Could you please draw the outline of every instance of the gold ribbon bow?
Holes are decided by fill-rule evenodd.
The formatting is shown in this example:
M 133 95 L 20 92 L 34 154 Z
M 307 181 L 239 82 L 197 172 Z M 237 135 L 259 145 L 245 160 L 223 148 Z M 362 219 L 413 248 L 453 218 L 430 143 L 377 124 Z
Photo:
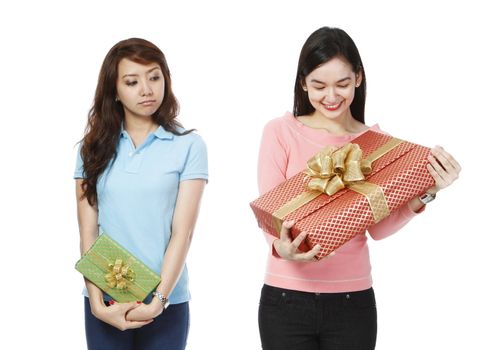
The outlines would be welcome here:
M 346 187 L 365 196 L 369 203 L 374 219 L 376 223 L 388 216 L 390 212 L 382 188 L 375 184 L 364 181 L 366 175 L 370 174 L 372 170 L 372 163 L 402 143 L 400 139 L 392 138 L 385 144 L 377 149 L 365 159 L 362 158 L 363 153 L 358 144 L 347 144 L 340 148 L 329 146 L 325 148 L 318 153 L 307 162 L 307 169 L 303 172 L 312 178 L 307 185 L 309 191 L 303 193 L 288 202 L 273 213 L 277 229 L 280 230 L 281 225 L 284 217 L 311 201 L 320 195 L 324 193 L 331 196 Z
M 307 162 L 307 169 L 303 172 L 312 178 L 307 185 L 309 189 L 325 193 L 331 196 L 351 183 L 364 180 L 366 175 L 368 175 L 372 170 L 370 161 L 362 159 L 362 151 L 357 144 L 347 144 L 340 148 L 329 146 L 318 153 Z
M 109 273 L 105 274 L 105 280 L 107 281 L 107 285 L 111 288 L 116 288 L 120 290 L 127 289 L 129 283 L 134 281 L 135 275 L 134 271 L 130 267 L 129 265 L 123 263 L 122 259 L 116 259 L 114 263 L 109 263 L 108 266 Z

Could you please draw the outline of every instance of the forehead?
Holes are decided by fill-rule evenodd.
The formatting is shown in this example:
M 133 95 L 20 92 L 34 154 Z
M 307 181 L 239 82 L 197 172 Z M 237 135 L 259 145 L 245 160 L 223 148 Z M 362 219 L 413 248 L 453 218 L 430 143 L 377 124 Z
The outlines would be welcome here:
M 146 74 L 152 71 L 158 70 L 161 71 L 158 63 L 153 62 L 148 64 L 144 64 L 138 63 L 124 57 L 118 64 L 118 75 L 121 77 L 125 75 L 135 75 Z
M 335 81 L 340 80 L 344 78 L 351 77 L 354 73 L 351 65 L 346 59 L 339 57 L 335 57 L 319 66 L 310 73 L 306 78 L 307 82 L 313 79 L 320 81 Z

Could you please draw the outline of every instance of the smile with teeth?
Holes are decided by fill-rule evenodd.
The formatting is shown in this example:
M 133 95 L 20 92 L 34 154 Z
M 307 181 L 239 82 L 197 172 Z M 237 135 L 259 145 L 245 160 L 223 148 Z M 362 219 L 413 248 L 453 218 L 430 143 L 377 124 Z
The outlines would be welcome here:
M 341 101 L 337 103 L 330 105 L 332 104 L 327 104 L 323 103 L 324 108 L 328 110 L 335 110 L 339 108 L 342 102 L 343 101 Z

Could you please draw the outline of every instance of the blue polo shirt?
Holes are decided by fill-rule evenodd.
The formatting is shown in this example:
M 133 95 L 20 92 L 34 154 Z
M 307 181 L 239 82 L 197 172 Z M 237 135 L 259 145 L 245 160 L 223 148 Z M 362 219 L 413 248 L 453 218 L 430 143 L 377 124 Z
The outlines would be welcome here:
M 208 179 L 207 153 L 205 144 L 199 135 L 192 133 L 178 137 L 159 126 L 156 131 L 149 134 L 147 138 L 137 149 L 125 129 L 121 131 L 115 161 L 108 166 L 97 182 L 98 208 L 98 224 L 101 232 L 105 232 L 160 275 L 164 255 L 170 239 L 172 220 L 180 181 L 192 179 Z M 186 265 L 169 299 L 171 303 L 176 304 L 190 300 L 188 284 L 188 273 Z M 84 178 L 82 159 L 78 151 L 76 167 L 74 178 Z

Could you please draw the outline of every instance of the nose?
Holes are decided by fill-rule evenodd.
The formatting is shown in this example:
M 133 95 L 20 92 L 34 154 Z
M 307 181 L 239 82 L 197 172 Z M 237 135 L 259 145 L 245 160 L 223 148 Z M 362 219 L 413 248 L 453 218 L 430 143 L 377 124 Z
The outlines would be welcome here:
M 337 95 L 334 88 L 330 87 L 327 91 L 326 94 L 326 98 L 330 100 L 334 100 L 335 99 Z
M 153 92 L 153 91 L 150 86 L 148 81 L 145 79 L 143 82 L 142 86 L 141 95 L 144 96 L 148 96 L 152 94 Z

